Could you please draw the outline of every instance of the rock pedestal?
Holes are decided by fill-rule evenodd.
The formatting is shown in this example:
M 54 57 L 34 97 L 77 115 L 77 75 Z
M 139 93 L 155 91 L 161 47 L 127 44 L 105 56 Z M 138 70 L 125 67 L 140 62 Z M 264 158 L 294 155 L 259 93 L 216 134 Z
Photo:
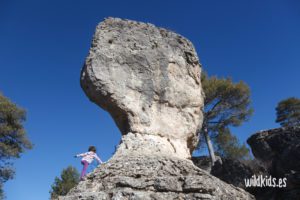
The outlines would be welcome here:
M 132 199 L 139 200 L 198 199 L 253 199 L 253 197 L 241 189 L 231 186 L 208 174 L 195 166 L 188 159 L 195 148 L 198 140 L 198 133 L 202 126 L 203 93 L 200 80 L 201 70 L 197 55 L 191 42 L 176 33 L 149 24 L 115 18 L 108 18 L 97 26 L 90 51 L 82 70 L 81 85 L 89 99 L 110 113 L 122 133 L 122 139 L 115 154 L 107 163 L 103 164 L 92 173 L 66 196 L 59 198 L 65 200 L 111 199 L 118 200 Z

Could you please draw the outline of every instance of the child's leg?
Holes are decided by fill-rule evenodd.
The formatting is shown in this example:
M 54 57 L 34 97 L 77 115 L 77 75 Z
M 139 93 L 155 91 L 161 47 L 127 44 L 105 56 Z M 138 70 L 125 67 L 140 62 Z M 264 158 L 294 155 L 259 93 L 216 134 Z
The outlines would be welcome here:
M 86 173 L 87 168 L 88 166 L 88 162 L 86 161 L 81 161 L 81 163 L 83 166 L 82 172 L 81 173 L 80 180 L 82 180 Z

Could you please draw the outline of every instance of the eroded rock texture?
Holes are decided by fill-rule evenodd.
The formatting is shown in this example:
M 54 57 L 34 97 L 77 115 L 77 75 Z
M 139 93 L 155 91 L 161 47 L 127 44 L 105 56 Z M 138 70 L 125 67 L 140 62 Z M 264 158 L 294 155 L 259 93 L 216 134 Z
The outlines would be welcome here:
M 200 77 L 201 70 L 197 55 L 191 42 L 176 33 L 149 24 L 115 18 L 108 18 L 97 26 L 90 51 L 82 71 L 81 86 L 90 100 L 109 112 L 112 116 L 123 135 L 122 143 L 116 154 L 132 153 L 155 154 L 162 154 L 171 155 L 183 158 L 188 158 L 195 147 L 197 140 L 197 133 L 202 121 L 203 98 Z
M 190 200 L 196 199 L 207 200 L 240 200 L 255 199 L 243 190 L 228 184 L 210 175 L 203 170 L 195 166 L 192 162 L 185 159 L 162 157 L 152 157 L 136 156 L 123 158 L 113 159 L 96 169 L 94 173 L 90 174 L 85 181 L 79 183 L 79 185 L 69 193 L 67 197 L 60 198 L 59 200 L 88 200 L 101 199 L 106 200 L 110 199 L 115 200 Z

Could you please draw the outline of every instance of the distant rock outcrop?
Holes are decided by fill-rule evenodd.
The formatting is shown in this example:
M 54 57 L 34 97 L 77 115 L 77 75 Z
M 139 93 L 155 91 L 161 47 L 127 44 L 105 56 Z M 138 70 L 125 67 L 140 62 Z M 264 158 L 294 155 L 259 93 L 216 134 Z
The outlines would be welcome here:
M 263 196 L 258 199 L 263 199 L 267 198 L 271 200 L 283 199 L 288 200 L 300 199 L 300 127 L 283 127 L 259 132 L 251 136 L 247 141 L 250 146 L 255 157 L 261 161 L 267 169 L 269 174 L 273 177 L 278 179 L 281 178 L 287 178 L 287 187 L 283 188 L 274 188 L 270 187 L 265 189 L 265 191 L 261 191 L 258 196 Z
M 256 158 L 264 162 L 268 167 L 273 172 L 279 175 L 283 175 L 291 170 L 300 170 L 300 162 L 296 162 L 300 160 L 300 127 L 284 127 L 282 128 L 272 129 L 264 131 L 259 132 L 251 136 L 247 141 L 247 142 L 251 147 L 253 153 Z M 270 167 L 275 164 L 277 166 L 274 168 Z
M 149 24 L 115 18 L 108 18 L 97 26 L 90 51 L 82 71 L 81 86 L 90 100 L 109 112 L 115 121 L 122 134 L 121 142 L 114 156 L 106 163 L 100 166 L 66 196 L 59 198 L 65 200 L 111 199 L 118 200 L 133 199 L 137 200 L 200 199 L 254 199 L 251 195 L 241 189 L 225 183 L 193 165 L 189 158 L 197 143 L 199 130 L 202 124 L 203 95 L 200 79 L 201 70 L 197 55 L 191 42 L 176 33 Z
M 211 166 L 209 157 L 202 156 L 200 157 L 193 157 L 192 159 L 195 165 L 209 172 L 213 175 L 230 184 L 244 189 L 254 195 L 257 200 L 266 200 L 264 199 L 273 200 L 291 200 L 300 199 L 300 127 L 284 127 L 262 131 L 252 135 L 247 141 L 251 148 L 256 159 L 245 162 L 224 158 L 222 158 L 222 162 L 216 162 L 214 166 Z M 251 179 L 254 174 L 256 177 L 260 176 L 270 178 L 276 178 L 276 182 L 272 183 L 278 184 L 279 179 L 286 178 L 286 187 L 275 187 L 266 185 L 254 187 L 246 187 L 245 183 L 245 179 Z

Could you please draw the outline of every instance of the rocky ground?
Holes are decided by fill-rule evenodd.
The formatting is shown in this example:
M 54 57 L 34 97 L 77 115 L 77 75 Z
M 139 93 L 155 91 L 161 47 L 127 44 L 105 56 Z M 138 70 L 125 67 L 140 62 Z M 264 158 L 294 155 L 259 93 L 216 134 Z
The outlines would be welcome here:
M 183 159 L 164 157 L 146 157 L 142 156 L 138 157 L 125 157 L 111 160 L 97 168 L 94 173 L 90 174 L 85 181 L 80 182 L 78 186 L 69 192 L 68 196 L 59 198 L 59 200 L 81 200 L 104 199 L 123 200 L 127 199 L 144 200 L 190 200 L 195 199 L 226 200 L 241 199 L 241 200 L 254 199 L 255 198 L 242 189 L 229 185 L 195 166 L 191 161 Z

